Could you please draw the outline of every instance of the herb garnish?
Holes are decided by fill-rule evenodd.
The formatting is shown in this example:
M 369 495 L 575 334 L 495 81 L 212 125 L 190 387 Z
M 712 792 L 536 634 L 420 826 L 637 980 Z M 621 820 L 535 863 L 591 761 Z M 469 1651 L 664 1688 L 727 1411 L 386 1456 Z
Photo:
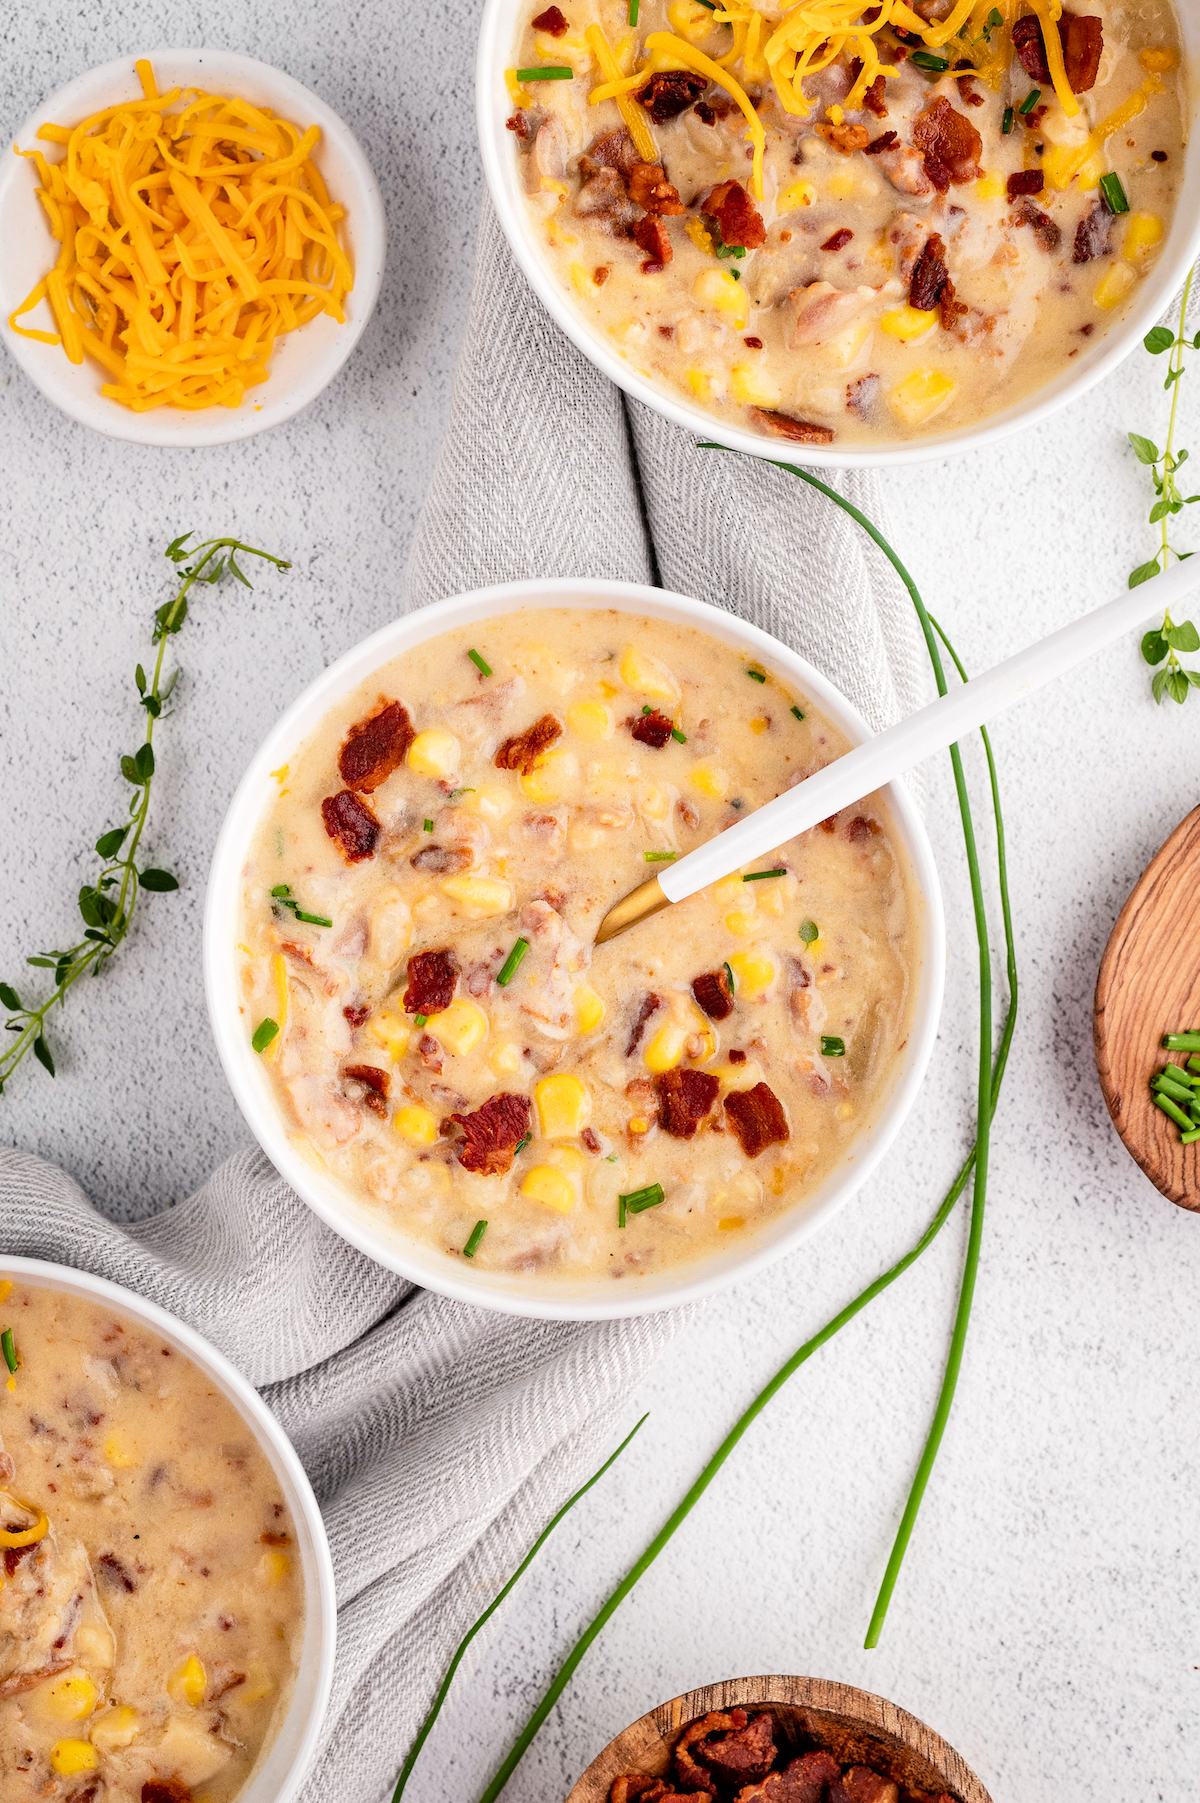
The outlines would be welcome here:
M 467 655 L 485 677 L 490 677 L 493 673 L 492 669 L 486 662 L 478 651 L 474 649 L 469 649 Z
M 1130 210 L 1130 205 L 1119 175 L 1113 171 L 1100 177 L 1099 185 L 1105 202 L 1110 213 L 1114 215 L 1127 214 Z
M 753 680 L 761 684 L 765 684 L 767 680 L 766 674 L 762 671 L 756 668 L 747 666 L 745 674 Z
M 500 987 L 508 986 L 529 948 L 529 942 L 521 936 L 516 941 L 495 979 Z
M 618 1195 L 618 1229 L 625 1229 L 628 1214 L 635 1214 L 643 1212 L 662 1203 L 664 1199 L 664 1190 L 660 1184 L 656 1183 L 635 1191 Z
M 742 881 L 747 882 L 770 879 L 780 877 L 786 874 L 786 869 L 781 867 L 766 870 L 743 874 Z
M 278 1024 L 273 1018 L 265 1017 L 256 1028 L 251 1041 L 252 1049 L 257 1053 L 262 1053 L 276 1038 L 280 1030 Z
M 820 1048 L 822 1056 L 843 1056 L 845 1052 L 845 1044 L 842 1037 L 823 1035 L 820 1038 Z
M 13 1330 L 9 1328 L 0 1333 L 0 1351 L 3 1355 L 4 1361 L 10 1374 L 16 1375 L 19 1363 L 15 1348 Z
M 1200 1031 L 1191 1030 L 1177 1034 L 1165 1035 L 1162 1042 L 1163 1049 L 1196 1053 L 1200 1053 Z
M 723 238 L 718 221 L 709 215 L 709 232 L 713 242 L 714 252 L 718 259 L 743 259 L 746 255 L 746 247 L 726 244 Z M 740 271 L 730 271 L 736 278 L 740 279 Z
M 983 22 L 981 30 L 974 39 L 968 37 L 970 27 L 967 21 L 960 27 L 957 35 L 967 43 L 968 47 L 973 48 L 981 43 L 990 48 L 991 33 L 1004 25 L 1003 14 L 993 6 Z
M 798 930 L 800 939 L 807 945 L 812 945 L 819 936 L 819 930 L 816 923 L 810 918 L 805 918 L 801 923 Z
M 292 896 L 290 885 L 281 884 L 271 888 L 270 895 L 282 908 L 290 909 L 296 920 L 326 928 L 332 927 L 332 920 L 303 910 Z
M 486 1219 L 480 1219 L 476 1223 L 463 1249 L 463 1256 L 469 1258 L 473 1257 L 478 1248 L 487 1229 L 488 1223 Z
M 628 13 L 628 24 L 632 27 L 636 27 L 639 19 L 640 0 L 629 0 Z
M 672 861 L 679 855 L 673 850 L 658 850 L 643 852 L 644 862 L 659 862 Z
M 1165 326 L 1154 327 L 1144 338 L 1145 349 L 1155 356 L 1170 352 L 1168 372 L 1163 385 L 1172 395 L 1166 444 L 1161 454 L 1154 442 L 1136 433 L 1127 434 L 1137 460 L 1151 469 L 1156 497 L 1148 518 L 1152 525 L 1161 525 L 1161 545 L 1154 558 L 1136 567 L 1129 576 L 1128 586 L 1134 589 L 1167 569 L 1171 555 L 1180 561 L 1193 554 L 1179 551 L 1169 543 L 1168 524 L 1171 517 L 1200 499 L 1200 495 L 1180 496 L 1176 473 L 1188 459 L 1188 450 L 1174 451 L 1180 382 L 1185 372 L 1184 355 L 1186 349 L 1200 349 L 1200 331 L 1190 340 L 1184 334 L 1188 302 L 1195 272 L 1191 272 L 1183 289 L 1177 333 Z M 1156 670 L 1151 686 L 1155 701 L 1161 703 L 1166 695 L 1181 705 L 1187 698 L 1190 687 L 1200 687 L 1200 671 L 1182 668 L 1177 652 L 1191 653 L 1200 648 L 1200 636 L 1191 620 L 1176 626 L 1168 610 L 1161 627 L 1144 635 L 1141 644 L 1143 659 Z
M 134 675 L 140 703 L 146 714 L 145 738 L 134 754 L 120 757 L 120 773 L 133 788 L 126 824 L 103 832 L 94 844 L 102 865 L 96 878 L 79 890 L 78 905 L 85 927 L 83 939 L 70 947 L 27 957 L 26 964 L 54 971 L 54 991 L 40 1007 L 25 1006 L 13 985 L 0 982 L 0 1005 L 10 1013 L 4 1027 L 17 1037 L 0 1058 L 0 1092 L 29 1050 L 53 1078 L 56 1067 L 43 1030 L 51 1007 L 65 1005 L 67 992 L 87 970 L 99 974 L 128 934 L 140 892 L 168 893 L 179 889 L 178 879 L 168 871 L 152 867 L 138 870 L 136 858 L 148 816 L 155 757 L 152 742 L 155 725 L 178 680 L 178 666 L 164 685 L 162 680 L 166 638 L 179 632 L 187 619 L 189 590 L 196 581 L 214 585 L 227 572 L 248 588 L 252 587 L 235 558 L 239 553 L 263 559 L 283 571 L 291 567 L 286 561 L 227 536 L 187 548 L 188 532 L 170 543 L 164 555 L 175 565 L 186 565 L 177 595 L 157 609 L 151 643 L 158 648 L 150 682 L 139 662 Z
M 1150 1086 L 1155 1104 L 1181 1127 L 1181 1141 L 1189 1145 L 1200 1139 L 1200 1058 L 1194 1055 L 1188 1058 L 1187 1068 L 1170 1062 L 1151 1077 Z M 1163 1036 L 1162 1044 L 1165 1049 L 1193 1053 L 1200 1052 L 1200 1030 Z
M 794 717 L 803 722 L 805 715 L 803 712 L 797 705 L 793 705 L 790 710 Z
M 1029 115 L 1040 100 L 1042 92 L 1040 88 L 1034 87 L 1021 103 L 1018 110 L 1023 117 Z
M 534 81 L 559 80 L 572 79 L 575 71 L 569 66 L 559 66 L 550 65 L 533 68 L 516 70 L 516 78 L 518 82 L 523 83 Z
M 725 962 L 722 967 L 726 974 L 730 989 L 731 996 L 736 994 L 736 988 L 734 974 L 729 963 Z
M 432 833 L 434 826 L 434 821 L 430 818 L 426 817 L 423 822 L 423 830 L 427 833 Z
M 1010 105 L 1005 108 L 1002 121 L 1002 135 L 1010 135 L 1014 129 L 1015 117 L 1014 108 Z

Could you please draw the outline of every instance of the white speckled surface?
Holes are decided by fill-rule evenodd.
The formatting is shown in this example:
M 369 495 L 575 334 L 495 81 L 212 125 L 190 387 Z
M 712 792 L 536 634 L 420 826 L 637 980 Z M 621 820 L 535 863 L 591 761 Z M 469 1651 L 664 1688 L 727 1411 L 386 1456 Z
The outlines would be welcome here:
M 998 1120 L 984 1269 L 957 1408 L 880 1650 L 865 1654 L 860 1642 L 939 1377 L 963 1242 L 956 1222 L 922 1264 L 794 1379 L 592 1653 L 507 1795 L 522 1803 L 555 1803 L 603 1742 L 651 1704 L 705 1680 L 764 1669 L 835 1676 L 886 1693 L 930 1721 L 974 1764 L 999 1803 L 1180 1803 L 1197 1796 L 1200 1582 L 1196 1541 L 1199 1221 L 1160 1200 L 1115 1141 L 1094 1080 L 1090 996 L 1106 933 L 1143 863 L 1196 799 L 1200 702 L 1157 710 L 1131 641 L 998 725 L 1024 986 L 1022 1019 Z M 179 712 L 163 731 L 150 854 L 182 873 L 182 895 L 148 898 L 135 942 L 54 1031 L 61 1076 L 25 1071 L 0 1104 L 0 1135 L 63 1163 L 104 1207 L 138 1216 L 184 1195 L 247 1135 L 211 1057 L 199 972 L 200 911 L 208 856 L 228 795 L 264 727 L 324 663 L 388 617 L 441 427 L 467 291 L 479 186 L 469 104 L 474 15 L 464 4 L 402 16 L 376 0 L 331 13 L 289 3 L 166 7 L 131 0 L 86 14 L 56 3 L 0 21 L 0 98 L 8 131 L 51 89 L 85 66 L 162 42 L 219 42 L 277 63 L 320 92 L 356 127 L 388 199 L 391 258 L 377 315 L 335 386 L 298 422 L 239 447 L 171 455 L 110 443 L 69 424 L 0 361 L 0 668 L 3 672 L 0 970 L 11 979 L 25 951 L 70 934 L 86 848 L 121 804 L 115 761 L 138 732 L 131 674 L 166 573 L 160 547 L 179 530 L 234 531 L 295 557 L 293 573 L 200 598 L 182 640 Z M 765 1279 L 716 1303 L 651 1376 L 636 1401 L 653 1415 L 620 1469 L 577 1511 L 469 1670 L 408 1794 L 413 1803 L 472 1796 L 586 1617 L 681 1492 L 732 1416 L 783 1356 L 915 1236 L 962 1153 L 969 1113 L 975 976 L 966 895 L 947 783 L 939 773 L 930 808 L 951 914 L 952 966 L 941 1042 L 924 1098 L 880 1179 L 809 1249 Z M 1122 443 L 1127 427 L 1159 434 L 1164 403 L 1152 365 L 1141 356 L 1042 431 L 977 457 L 888 477 L 900 548 L 973 667 L 991 661 L 1117 589 L 1147 548 L 1142 481 Z M 1200 416 L 1195 389 L 1184 392 L 1185 443 Z

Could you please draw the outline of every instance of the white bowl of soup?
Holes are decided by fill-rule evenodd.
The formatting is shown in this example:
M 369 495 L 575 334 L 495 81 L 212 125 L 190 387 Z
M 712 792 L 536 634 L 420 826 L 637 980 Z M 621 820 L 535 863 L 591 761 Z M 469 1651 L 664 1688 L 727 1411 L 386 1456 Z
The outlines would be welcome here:
M 870 6 L 837 8 L 862 28 L 830 44 L 799 5 L 731 0 L 727 13 L 703 0 L 562 0 L 487 0 L 477 60 L 477 116 L 485 172 L 502 227 L 534 293 L 587 357 L 629 393 L 687 429 L 744 452 L 823 465 L 909 461 L 977 447 L 1041 419 L 1111 370 L 1169 304 L 1200 249 L 1200 155 L 1191 146 L 1200 12 L 1158 0 L 1131 9 L 1115 0 L 1082 0 L 1050 31 L 1050 0 L 977 1 L 948 43 L 937 24 L 963 7 L 921 0 L 923 37 L 861 22 Z
M 29 1258 L 0 1259 L 0 1790 L 6 1803 L 29 1803 L 46 1796 L 111 1803 L 283 1803 L 295 1796 L 318 1738 L 331 1684 L 336 1628 L 333 1572 L 319 1509 L 293 1447 L 251 1385 L 201 1336 L 154 1304 L 87 1273 Z
M 937 1028 L 944 960 L 941 895 L 924 827 L 900 785 L 606 945 L 593 946 L 601 914 L 648 874 L 867 736 L 863 719 L 809 663 L 754 627 L 692 599 L 636 584 L 550 580 L 509 585 L 441 602 L 389 625 L 335 663 L 288 711 L 260 748 L 234 798 L 214 855 L 205 915 L 205 981 L 217 1050 L 248 1122 L 279 1171 L 330 1225 L 375 1259 L 423 1285 L 480 1305 L 548 1318 L 608 1318 L 644 1312 L 711 1292 L 785 1254 L 845 1202 L 882 1158 L 915 1098 Z

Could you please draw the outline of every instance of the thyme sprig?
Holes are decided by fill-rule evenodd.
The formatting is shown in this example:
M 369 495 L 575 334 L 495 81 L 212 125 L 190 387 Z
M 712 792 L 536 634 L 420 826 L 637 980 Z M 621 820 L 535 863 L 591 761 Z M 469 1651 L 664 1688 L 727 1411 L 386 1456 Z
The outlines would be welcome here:
M 237 562 L 238 554 L 260 558 L 283 571 L 291 565 L 269 553 L 225 536 L 189 548 L 190 532 L 169 544 L 164 554 L 174 566 L 185 566 L 177 594 L 157 609 L 150 643 L 157 648 L 150 679 L 139 661 L 133 677 L 145 718 L 145 736 L 135 752 L 120 756 L 120 774 L 131 787 L 126 823 L 105 830 L 94 843 L 100 865 L 96 876 L 78 891 L 78 908 L 84 923 L 84 937 L 72 945 L 26 957 L 27 965 L 53 971 L 53 991 L 38 1005 L 25 1003 L 12 983 L 0 982 L 0 1005 L 9 1013 L 4 1028 L 15 1037 L 0 1058 L 0 1090 L 30 1052 L 53 1078 L 56 1064 L 44 1033 L 50 1009 L 64 1007 L 71 988 L 88 970 L 98 976 L 129 933 L 140 892 L 169 893 L 180 888 L 175 874 L 153 866 L 138 868 L 138 856 L 148 817 L 155 768 L 154 731 L 181 673 L 177 664 L 164 683 L 163 670 L 167 640 L 181 631 L 188 615 L 188 593 L 198 581 L 212 586 L 228 573 L 248 588 L 253 587 Z
M 1200 331 L 1190 340 L 1185 333 L 1186 313 L 1195 271 L 1189 274 L 1181 299 L 1178 329 L 1158 325 L 1143 339 L 1146 350 L 1154 356 L 1170 353 L 1164 388 L 1172 395 L 1166 443 L 1161 453 L 1153 440 L 1132 432 L 1127 435 L 1137 460 L 1151 470 L 1156 498 L 1148 516 L 1151 524 L 1160 526 L 1161 542 L 1153 558 L 1134 568 L 1127 583 L 1133 589 L 1165 571 L 1173 555 L 1179 562 L 1192 555 L 1171 545 L 1169 535 L 1170 522 L 1186 506 L 1200 501 L 1200 494 L 1181 495 L 1177 475 L 1190 456 L 1187 449 L 1175 450 L 1180 384 L 1185 373 L 1185 351 L 1200 349 Z M 1152 696 L 1159 705 L 1167 695 L 1181 705 L 1193 687 L 1200 687 L 1200 671 L 1183 668 L 1177 653 L 1191 654 L 1200 649 L 1200 634 L 1191 620 L 1176 625 L 1167 609 L 1161 627 L 1145 633 L 1141 642 L 1142 657 L 1156 672 L 1151 681 Z

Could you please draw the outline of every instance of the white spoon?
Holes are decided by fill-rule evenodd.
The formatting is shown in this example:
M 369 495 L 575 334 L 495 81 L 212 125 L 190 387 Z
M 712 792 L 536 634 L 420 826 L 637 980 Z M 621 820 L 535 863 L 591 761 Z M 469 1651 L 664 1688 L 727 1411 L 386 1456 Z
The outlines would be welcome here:
M 977 729 L 1002 710 L 1070 671 L 1079 663 L 1142 623 L 1150 612 L 1172 611 L 1177 601 L 1200 586 L 1200 565 L 1194 572 L 1189 562 L 1177 565 L 1145 588 L 1130 591 L 1006 660 L 857 747 L 723 831 L 631 892 L 604 915 L 595 939 L 599 945 L 666 906 L 681 901 L 820 823 Z

